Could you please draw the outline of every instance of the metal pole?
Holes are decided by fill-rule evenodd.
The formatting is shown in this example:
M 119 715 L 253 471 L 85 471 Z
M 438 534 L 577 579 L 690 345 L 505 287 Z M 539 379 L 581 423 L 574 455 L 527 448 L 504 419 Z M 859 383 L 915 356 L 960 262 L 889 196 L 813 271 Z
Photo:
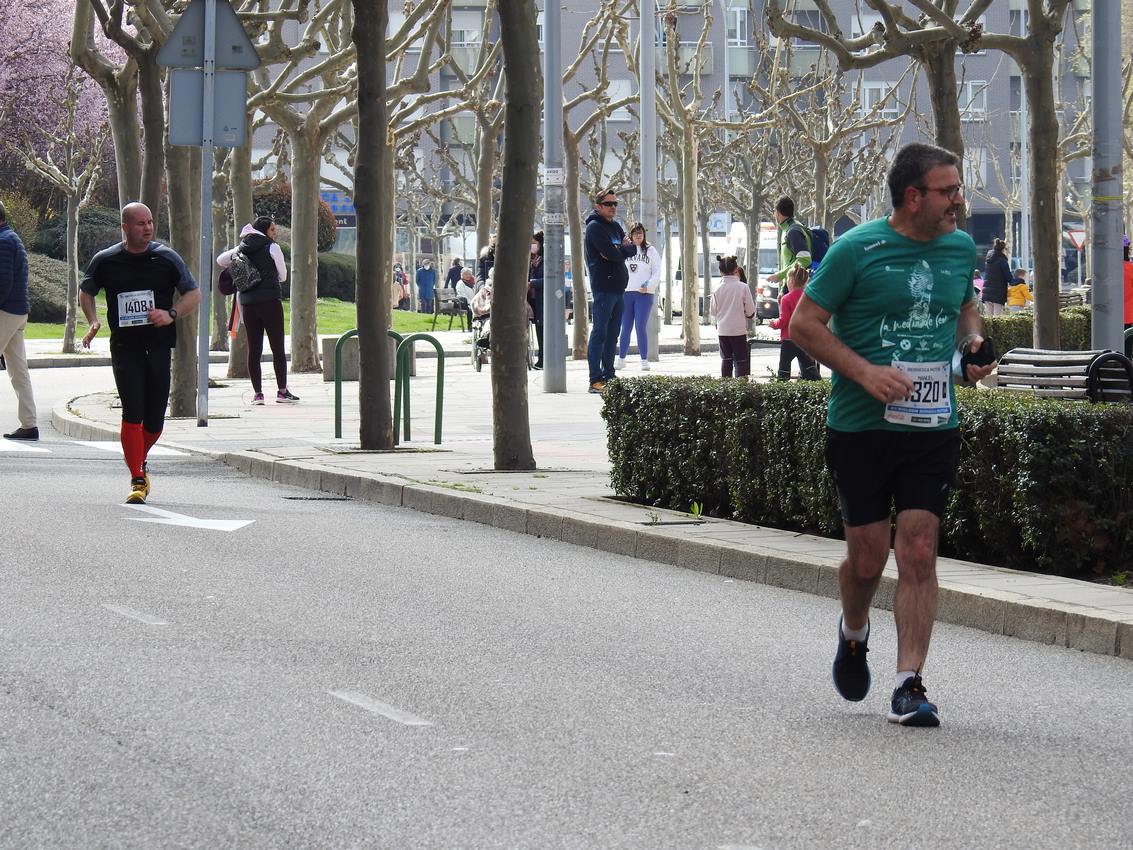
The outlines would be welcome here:
M 544 284 L 543 303 L 544 357 L 542 380 L 544 393 L 566 393 L 566 366 L 567 342 L 565 326 L 564 239 L 566 220 L 564 209 L 563 125 L 562 71 L 561 58 L 561 0 L 549 0 L 544 5 L 544 140 Z M 581 258 L 572 258 L 572 268 L 579 265 Z
M 1093 154 L 1092 236 L 1091 249 L 1093 269 L 1091 338 L 1093 348 L 1124 351 L 1123 330 L 1122 204 L 1122 154 L 1121 3 L 1094 2 L 1092 6 L 1093 26 Z
M 639 95 L 641 120 L 640 143 L 641 185 L 641 221 L 653 230 L 651 240 L 660 253 L 667 252 L 667 244 L 658 216 L 657 181 L 656 50 L 655 43 L 656 21 L 655 0 L 640 0 L 639 66 L 641 70 Z M 660 319 L 657 307 L 661 293 L 657 292 L 647 326 L 648 361 L 659 361 L 659 339 Z
M 214 161 L 213 151 L 216 38 L 216 0 L 205 0 L 203 87 L 202 110 L 201 221 L 198 282 L 201 292 L 198 326 L 197 427 L 208 427 L 208 379 L 211 318 L 212 248 L 212 184 Z
M 1021 76 L 1020 81 L 1021 106 L 1019 119 L 1021 190 L 1020 243 L 1017 248 L 1021 267 L 1031 272 L 1030 211 L 1030 166 L 1029 143 L 1029 121 L 1025 85 L 1025 81 Z M 1032 287 L 1037 283 L 1032 280 Z

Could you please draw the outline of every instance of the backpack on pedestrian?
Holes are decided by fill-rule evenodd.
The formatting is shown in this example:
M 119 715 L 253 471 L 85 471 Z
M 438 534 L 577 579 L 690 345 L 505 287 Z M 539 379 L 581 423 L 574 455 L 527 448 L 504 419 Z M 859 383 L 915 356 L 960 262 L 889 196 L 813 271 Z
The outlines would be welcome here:
M 826 254 L 831 244 L 830 233 L 823 227 L 808 227 L 797 221 L 791 227 L 797 226 L 803 234 L 807 242 L 811 260 L 810 269 L 815 269 Z
M 240 293 L 252 290 L 259 286 L 262 281 L 261 271 L 242 249 L 238 249 L 232 256 L 229 271 L 235 291 Z

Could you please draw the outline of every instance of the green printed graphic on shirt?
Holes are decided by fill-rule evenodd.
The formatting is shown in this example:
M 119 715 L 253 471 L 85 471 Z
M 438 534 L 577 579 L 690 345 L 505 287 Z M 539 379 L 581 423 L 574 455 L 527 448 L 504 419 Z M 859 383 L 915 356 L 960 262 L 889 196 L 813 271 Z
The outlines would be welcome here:
M 928 242 L 913 241 L 893 230 L 886 219 L 878 219 L 854 228 L 834 242 L 805 291 L 809 298 L 833 315 L 832 329 L 837 338 L 873 364 L 950 362 L 955 347 L 957 319 L 962 306 L 973 298 L 972 275 L 977 253 L 971 237 L 960 230 Z M 872 397 L 857 383 L 835 373 L 827 422 L 833 428 L 845 432 L 871 429 L 920 430 L 924 428 L 885 420 L 885 405 Z M 953 388 L 949 386 L 952 415 L 939 429 L 956 427 L 957 421 Z

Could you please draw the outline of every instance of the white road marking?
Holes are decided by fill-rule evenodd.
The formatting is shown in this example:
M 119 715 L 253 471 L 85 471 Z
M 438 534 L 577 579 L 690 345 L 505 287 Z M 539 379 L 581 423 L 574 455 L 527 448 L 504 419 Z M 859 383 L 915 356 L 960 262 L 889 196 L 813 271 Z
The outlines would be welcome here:
M 33 441 L 19 440 L 9 440 L 0 438 L 0 451 L 38 453 L 50 453 L 50 449 L 45 448 L 35 445 Z
M 109 604 L 103 604 L 102 607 L 112 612 L 148 625 L 161 626 L 169 625 L 169 623 L 156 617 L 135 610 L 127 607 Z
M 251 520 L 200 519 L 180 514 L 145 505 L 123 505 L 123 507 L 150 514 L 152 517 L 126 517 L 126 520 L 229 532 L 237 530 L 255 521 Z
M 120 442 L 114 441 L 72 441 L 77 444 L 104 451 L 106 451 L 116 454 L 121 455 L 122 451 Z M 158 445 L 154 445 L 149 451 L 147 455 L 149 457 L 161 456 L 174 457 L 186 457 L 189 453 Z
M 718 845 L 717 850 L 762 850 L 758 847 L 753 845 L 739 845 L 729 844 L 727 845 Z
M 331 696 L 356 705 L 368 711 L 381 715 L 404 725 L 415 726 L 433 726 L 432 722 L 416 716 L 403 710 L 374 699 L 366 694 L 350 691 L 327 691 Z
M 675 756 L 675 753 L 669 752 L 660 751 L 653 754 L 656 756 L 667 757 L 671 757 Z

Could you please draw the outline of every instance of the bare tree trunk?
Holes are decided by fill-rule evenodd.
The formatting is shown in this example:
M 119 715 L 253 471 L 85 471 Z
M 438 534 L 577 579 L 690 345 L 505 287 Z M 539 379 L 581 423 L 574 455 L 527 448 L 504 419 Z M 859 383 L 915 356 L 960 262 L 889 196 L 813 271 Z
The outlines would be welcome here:
M 699 232 L 701 243 L 701 250 L 704 265 L 702 270 L 704 277 L 702 294 L 703 302 L 703 310 L 700 319 L 701 324 L 707 326 L 711 323 L 710 306 L 712 292 L 711 288 L 713 256 L 711 255 L 708 225 L 708 216 L 700 209 L 699 214 Z
M 673 321 L 672 300 L 673 276 L 673 269 L 671 245 L 671 220 L 666 216 L 663 220 L 665 243 L 662 247 L 664 252 L 665 303 L 663 320 L 665 325 L 671 325 Z
M 71 57 L 103 90 L 108 106 L 109 122 L 115 155 L 119 202 L 119 207 L 137 199 L 141 184 L 141 154 L 138 144 L 140 133 L 137 115 L 138 103 L 138 66 L 132 59 L 127 59 L 121 67 L 115 68 L 96 50 L 93 39 L 93 11 L 90 2 L 77 2 L 75 12 L 71 44 Z
M 78 226 L 80 198 L 77 193 L 72 192 L 67 195 L 66 217 L 67 301 L 62 353 L 76 353 L 75 334 L 77 316 L 78 286 Z
M 681 142 L 680 176 L 681 186 L 681 212 L 682 326 L 684 338 L 684 354 L 692 356 L 701 355 L 697 304 L 696 231 L 697 185 L 697 160 L 694 128 L 690 125 L 685 125 Z
M 214 173 L 212 216 L 213 236 L 211 250 L 213 258 L 228 248 L 229 235 L 228 197 L 225 190 L 226 176 L 224 169 Z M 214 261 L 209 264 L 212 274 L 209 284 L 212 288 L 212 332 L 210 342 L 210 351 L 228 351 L 228 298 L 220 292 L 218 286 L 219 271 Z M 203 281 L 198 284 L 205 285 Z
M 321 370 L 317 332 L 317 220 L 321 143 L 304 132 L 289 134 L 293 153 L 292 168 L 293 201 L 292 206 L 292 267 L 290 271 L 291 367 L 292 372 L 315 372 Z
M 230 189 L 232 197 L 232 221 L 227 223 L 225 233 L 225 248 L 235 247 L 243 222 L 250 222 L 253 218 L 253 204 L 251 178 L 251 152 L 252 122 L 249 114 L 246 124 L 246 144 L 232 151 L 229 158 Z M 227 378 L 234 379 L 249 377 L 247 365 L 248 346 L 246 330 L 242 321 L 238 321 L 235 335 L 230 342 Z
M 827 195 L 829 180 L 829 168 L 828 151 L 824 149 L 814 149 L 814 195 L 815 209 L 811 225 L 819 225 L 832 232 L 833 224 L 827 222 Z
M 165 153 L 164 148 L 165 126 L 165 109 L 162 82 L 162 70 L 156 63 L 156 53 L 160 46 L 155 44 L 138 60 L 142 124 L 144 135 L 144 151 L 137 197 L 150 208 L 156 220 L 160 214 L 163 182 L 165 175 Z
M 762 207 L 762 196 L 757 196 L 753 189 L 752 205 L 745 212 L 747 236 L 747 255 L 745 259 L 745 269 L 747 280 L 747 285 L 752 296 L 753 302 L 756 301 L 759 276 L 759 266 L 760 216 L 759 212 Z M 747 330 L 750 336 L 754 331 L 755 321 L 754 316 L 747 320 Z
M 571 245 L 572 267 L 573 328 L 572 335 L 572 357 L 576 360 L 585 360 L 587 356 L 589 320 L 587 295 L 588 289 L 588 272 L 585 260 L 583 238 L 583 214 L 580 205 L 580 159 L 577 143 L 570 133 L 564 133 L 565 194 L 567 220 L 572 223 L 567 230 Z
M 959 104 L 957 95 L 956 54 L 955 44 L 951 41 L 924 45 L 920 51 L 922 66 L 927 81 L 936 129 L 936 144 L 956 154 L 962 161 L 965 155 L 965 148 Z M 966 212 L 961 208 L 957 214 L 959 228 L 963 230 L 966 226 Z M 964 173 L 961 161 L 960 172 L 962 178 Z
M 168 146 L 166 153 L 168 175 L 171 227 L 170 232 L 172 245 L 190 270 L 198 269 L 200 221 L 200 180 L 201 158 L 199 149 L 175 146 Z M 196 328 L 199 317 L 194 316 L 178 322 L 176 347 L 174 352 L 169 410 L 171 416 L 179 417 L 192 416 L 196 413 L 197 368 Z M 197 285 L 209 285 L 206 281 Z
M 480 123 L 480 151 L 477 166 L 476 229 L 477 233 L 477 245 L 478 249 L 488 246 L 492 230 L 493 212 L 493 182 L 498 138 L 498 131 L 493 124 L 487 125 Z
M 1040 45 L 1033 49 L 1023 78 L 1028 100 L 1031 173 L 1031 209 L 1035 299 L 1034 340 L 1037 348 L 1060 349 L 1060 332 L 1058 318 L 1058 296 L 1060 288 L 1060 270 L 1061 232 L 1059 228 L 1059 170 L 1055 165 L 1060 159 L 1058 147 L 1058 126 L 1052 81 L 1053 63 L 1053 49 Z
M 385 40 L 388 12 L 386 4 L 362 0 L 353 0 L 355 12 L 353 36 L 358 58 L 358 147 L 354 178 L 354 201 L 358 222 L 356 304 L 360 359 L 359 402 L 361 447 L 367 451 L 393 448 L 393 428 L 389 381 L 393 365 L 387 338 L 391 315 L 389 276 L 392 265 L 392 223 L 394 203 L 392 175 L 394 151 L 389 145 L 389 117 L 386 91 Z
M 504 67 L 508 91 L 505 119 L 505 141 L 502 194 L 510 200 L 501 210 L 497 252 L 491 340 L 492 354 L 493 433 L 494 465 L 496 469 L 535 469 L 535 461 L 531 446 L 527 390 L 527 336 L 526 299 L 530 237 L 533 227 L 538 170 L 541 150 L 539 133 L 542 78 L 536 28 L 536 9 L 529 0 L 500 0 L 499 11 Z

